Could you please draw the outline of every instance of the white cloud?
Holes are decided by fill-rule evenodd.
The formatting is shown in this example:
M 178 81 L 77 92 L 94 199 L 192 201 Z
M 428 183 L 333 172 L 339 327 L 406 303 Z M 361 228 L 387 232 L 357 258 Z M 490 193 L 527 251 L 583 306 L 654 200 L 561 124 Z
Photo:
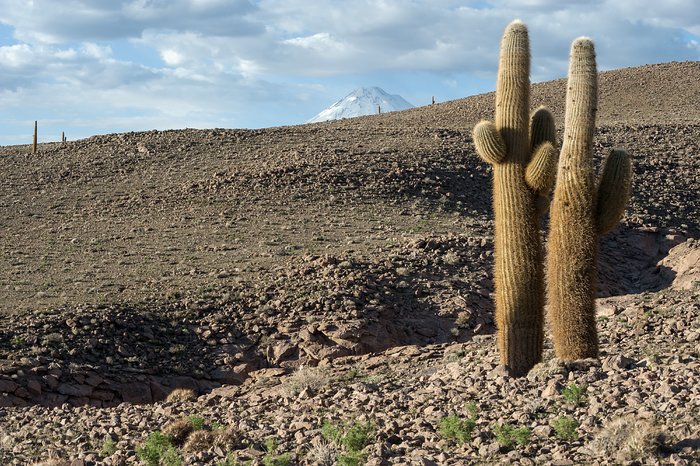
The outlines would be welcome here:
M 283 43 L 300 47 L 306 49 L 312 50 L 316 52 L 341 52 L 347 48 L 346 45 L 334 39 L 332 35 L 326 32 L 319 33 L 303 37 L 297 37 L 283 41 Z
M 18 39 L 29 43 L 56 44 L 73 41 L 94 41 L 141 36 L 144 31 L 164 29 L 183 32 L 187 31 L 227 36 L 239 36 L 260 33 L 263 29 L 262 25 L 247 16 L 256 9 L 246 0 L 198 0 L 139 0 L 123 1 L 101 0 L 65 0 L 58 2 L 54 0 L 0 0 L 0 22 L 15 27 L 15 34 Z
M 529 26 L 533 50 L 532 75 L 537 81 L 565 75 L 569 44 L 574 37 L 588 35 L 595 40 L 601 69 L 673 60 L 700 59 L 700 11 L 695 0 L 415 0 L 133 0 L 122 1 L 102 0 L 0 0 L 0 23 L 10 27 L 16 43 L 0 45 L 0 109 L 19 112 L 34 105 L 34 115 L 49 105 L 56 108 L 55 120 L 67 119 L 78 125 L 96 119 L 86 109 L 107 113 L 106 122 L 133 121 L 135 126 L 172 118 L 173 126 L 189 120 L 245 126 L 276 123 L 275 118 L 305 112 L 300 122 L 322 109 L 321 102 L 337 100 L 340 87 L 374 83 L 389 72 L 399 87 L 403 76 L 422 75 L 433 93 L 438 86 L 454 97 L 470 92 L 463 83 L 495 75 L 500 36 L 506 24 L 518 16 Z M 151 57 L 148 62 L 126 56 L 115 41 L 131 44 Z
M 174 66 L 180 65 L 184 63 L 185 57 L 181 53 L 176 50 L 170 49 L 165 49 L 160 52 L 160 54 L 163 60 L 167 65 Z
M 95 59 L 102 60 L 108 58 L 112 56 L 112 52 L 111 47 L 107 46 L 101 46 L 97 44 L 89 42 L 85 42 L 82 46 L 82 52 L 87 56 Z M 56 53 L 57 57 L 61 52 L 60 51 Z
M 35 55 L 33 50 L 28 44 L 17 44 L 13 45 L 0 47 L 0 63 L 9 68 L 18 69 L 34 64 L 35 60 Z

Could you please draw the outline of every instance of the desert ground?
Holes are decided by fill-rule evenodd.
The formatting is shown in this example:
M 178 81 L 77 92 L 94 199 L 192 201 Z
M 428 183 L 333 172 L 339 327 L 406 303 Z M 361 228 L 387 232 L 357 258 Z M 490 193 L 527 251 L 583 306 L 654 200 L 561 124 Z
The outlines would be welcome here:
M 22 465 L 54 458 L 56 464 L 140 464 L 157 433 L 184 417 L 199 430 L 200 443 L 180 438 L 153 454 L 164 464 L 357 464 L 380 465 L 487 464 L 697 464 L 700 454 L 700 62 L 676 62 L 602 72 L 595 147 L 597 162 L 613 147 L 625 148 L 633 158 L 633 194 L 621 225 L 601 239 L 597 309 L 602 358 L 566 363 L 555 359 L 547 342 L 544 361 L 523 378 L 510 378 L 498 364 L 493 325 L 493 220 L 491 204 L 491 169 L 475 153 L 470 131 L 479 120 L 493 117 L 493 93 L 392 113 L 317 124 L 253 130 L 195 129 L 102 135 L 78 141 L 41 144 L 35 156 L 28 145 L 0 148 L 0 464 Z M 566 81 L 560 80 L 532 85 L 532 107 L 545 105 L 554 112 L 561 139 Z M 192 390 L 179 398 L 170 393 L 179 388 Z

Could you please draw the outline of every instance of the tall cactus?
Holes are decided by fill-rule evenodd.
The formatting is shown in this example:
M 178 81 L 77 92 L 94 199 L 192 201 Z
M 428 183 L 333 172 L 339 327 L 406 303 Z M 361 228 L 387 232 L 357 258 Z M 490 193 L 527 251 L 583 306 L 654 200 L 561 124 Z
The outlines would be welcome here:
M 514 21 L 505 30 L 501 44 L 496 94 L 495 123 L 482 121 L 474 128 L 473 137 L 477 151 L 483 160 L 493 165 L 493 204 L 496 223 L 495 236 L 495 273 L 497 338 L 501 364 L 505 365 L 513 376 L 524 376 L 531 367 L 541 360 L 543 341 L 543 317 L 544 297 L 542 249 L 538 225 L 538 215 L 551 190 L 556 167 L 555 134 L 552 115 L 545 109 L 538 109 L 529 119 L 529 41 L 527 27 L 521 21 Z
M 547 293 L 556 357 L 568 360 L 598 357 L 598 339 L 596 330 L 594 293 L 598 247 L 598 236 L 612 229 L 621 218 L 628 200 L 631 183 L 631 162 L 626 152 L 614 149 L 606 160 L 597 188 L 594 181 L 592 148 L 597 106 L 597 75 L 594 46 L 590 39 L 580 38 L 573 42 L 571 49 L 566 103 L 564 139 L 559 159 L 554 196 L 552 203 L 547 262 Z

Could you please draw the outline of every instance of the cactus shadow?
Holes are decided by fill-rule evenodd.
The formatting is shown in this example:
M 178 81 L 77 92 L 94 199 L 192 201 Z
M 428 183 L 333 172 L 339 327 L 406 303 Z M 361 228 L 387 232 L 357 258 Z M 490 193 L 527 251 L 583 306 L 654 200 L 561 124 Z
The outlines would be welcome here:
M 669 235 L 661 230 L 650 231 L 629 225 L 622 225 L 601 240 L 598 268 L 598 280 L 597 297 L 607 297 L 660 291 L 671 286 L 676 277 L 676 272 L 671 268 L 661 264 L 660 261 L 669 254 L 670 249 L 683 242 L 686 238 L 676 235 Z
M 56 309 L 42 312 L 39 320 L 30 316 L 18 317 L 22 325 L 14 327 L 19 330 L 0 329 L 0 354 L 28 355 L 25 362 L 36 362 L 44 364 L 59 363 L 64 366 L 87 367 L 96 372 L 107 374 L 127 373 L 166 376 L 186 376 L 206 379 L 208 368 L 215 367 L 215 360 L 222 355 L 212 350 L 211 340 L 223 338 L 226 334 L 234 336 L 236 340 L 224 348 L 231 353 L 244 352 L 256 343 L 242 332 L 237 319 L 217 320 L 217 332 L 208 334 L 196 331 L 202 322 L 220 313 L 215 305 L 193 310 L 175 305 L 165 306 L 161 303 L 127 304 L 118 303 L 109 305 L 83 306 L 77 309 Z
M 432 207 L 446 213 L 456 213 L 464 217 L 481 217 L 492 218 L 492 181 L 491 168 L 485 164 L 480 164 L 477 160 L 477 156 L 468 150 L 456 154 L 448 153 L 443 155 L 439 165 L 433 164 L 399 170 L 387 175 L 396 187 L 394 192 L 382 194 L 386 196 L 397 197 L 406 201 L 412 202 L 416 201 L 428 203 Z
M 670 447 L 671 451 L 680 451 L 685 449 L 689 449 L 695 451 L 700 451 L 700 438 L 687 438 L 677 442 Z

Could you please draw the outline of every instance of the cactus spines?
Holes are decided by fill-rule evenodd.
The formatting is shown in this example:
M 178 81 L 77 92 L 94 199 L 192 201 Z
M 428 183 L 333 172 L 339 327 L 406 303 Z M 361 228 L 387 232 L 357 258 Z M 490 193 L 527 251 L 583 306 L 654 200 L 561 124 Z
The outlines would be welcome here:
M 549 189 L 544 186 L 549 177 L 543 168 L 557 164 L 545 159 L 556 156 L 556 152 L 546 147 L 540 150 L 538 157 L 532 158 L 531 136 L 537 139 L 537 147 L 549 145 L 554 141 L 553 132 L 546 129 L 552 116 L 545 110 L 532 119 L 536 128 L 530 129 L 529 108 L 529 41 L 527 28 L 521 21 L 515 21 L 506 28 L 502 39 L 496 93 L 495 123 L 481 122 L 475 127 L 473 135 L 476 148 L 482 159 L 493 165 L 493 203 L 496 222 L 495 241 L 495 271 L 497 339 L 501 363 L 505 365 L 513 376 L 524 376 L 541 358 L 543 339 L 543 317 L 544 295 L 542 253 L 538 227 L 537 200 L 541 196 L 539 188 L 548 193 Z M 529 164 L 537 188 L 533 188 L 525 181 Z
M 598 339 L 596 330 L 594 292 L 599 234 L 612 227 L 620 218 L 628 197 L 631 172 L 629 158 L 624 151 L 614 151 L 607 160 L 597 191 L 594 180 L 592 147 L 597 105 L 597 75 L 594 46 L 590 39 L 581 38 L 572 42 L 566 102 L 564 139 L 558 165 L 554 197 L 552 203 L 547 262 L 548 285 L 547 291 L 556 357 L 568 360 L 598 357 Z

